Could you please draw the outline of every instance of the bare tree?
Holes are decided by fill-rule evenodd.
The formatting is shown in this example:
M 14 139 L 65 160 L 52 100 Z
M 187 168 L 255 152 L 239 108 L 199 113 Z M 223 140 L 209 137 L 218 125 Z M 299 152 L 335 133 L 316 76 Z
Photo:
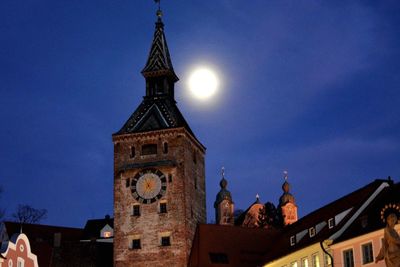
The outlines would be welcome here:
M 12 214 L 12 216 L 16 222 L 18 222 L 21 224 L 28 224 L 39 223 L 41 220 L 46 218 L 47 214 L 47 210 L 45 209 L 36 209 L 32 207 L 29 205 L 18 205 L 16 212 Z

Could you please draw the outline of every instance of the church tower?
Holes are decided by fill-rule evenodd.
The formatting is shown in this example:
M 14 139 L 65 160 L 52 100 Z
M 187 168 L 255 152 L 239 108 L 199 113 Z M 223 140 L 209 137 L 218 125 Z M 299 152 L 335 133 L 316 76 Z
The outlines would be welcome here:
M 214 203 L 214 206 L 216 214 L 216 224 L 223 225 L 234 225 L 234 205 L 230 191 L 227 190 L 227 185 L 228 183 L 226 179 L 225 180 L 224 168 L 222 168 L 222 178 L 220 182 L 220 186 L 221 188 L 219 192 L 216 197 L 216 199 Z
M 161 11 L 158 9 L 153 40 L 147 61 L 142 73 L 146 83 L 145 95 L 141 103 L 120 130 L 113 135 L 114 153 L 114 267 L 143 266 L 187 266 L 190 251 L 197 224 L 206 222 L 205 182 L 205 168 L 204 164 L 205 148 L 196 138 L 178 108 L 174 96 L 174 85 L 179 80 L 174 71 L 164 32 L 164 25 L 161 18 Z
M 284 175 L 285 181 L 282 186 L 283 193 L 279 200 L 279 206 L 280 212 L 282 216 L 283 225 L 285 226 L 293 223 L 297 221 L 298 220 L 297 209 L 297 205 L 296 205 L 294 196 L 289 192 L 290 190 L 290 185 L 287 180 L 288 180 L 288 175 L 287 171 L 284 171 Z

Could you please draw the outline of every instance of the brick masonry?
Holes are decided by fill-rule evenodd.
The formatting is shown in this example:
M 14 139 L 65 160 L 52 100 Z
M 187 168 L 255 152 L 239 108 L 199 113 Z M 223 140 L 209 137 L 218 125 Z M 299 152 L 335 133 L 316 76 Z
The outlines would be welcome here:
M 149 266 L 155 267 L 160 266 L 187 266 L 190 251 L 197 224 L 206 222 L 205 179 L 205 170 L 204 161 L 205 149 L 184 127 L 178 128 L 152 131 L 148 132 L 117 135 L 113 135 L 114 151 L 114 266 L 119 267 L 136 266 L 140 267 Z M 130 186 L 128 186 L 127 179 L 131 179 L 144 168 L 155 168 L 161 171 L 167 178 L 167 189 L 165 195 L 159 200 L 151 204 L 140 204 L 141 216 L 133 216 L 133 205 L 139 203 L 132 195 Z M 157 144 L 157 154 L 151 155 L 141 155 L 141 147 L 146 144 Z M 161 235 L 170 234 L 171 246 L 161 246 Z M 130 249 L 132 239 L 140 237 L 141 243 L 141 249 Z M 159 213 L 159 201 L 167 201 L 167 213 Z M 168 143 L 168 154 L 163 151 L 164 143 Z M 135 156 L 131 157 L 131 146 L 135 146 Z

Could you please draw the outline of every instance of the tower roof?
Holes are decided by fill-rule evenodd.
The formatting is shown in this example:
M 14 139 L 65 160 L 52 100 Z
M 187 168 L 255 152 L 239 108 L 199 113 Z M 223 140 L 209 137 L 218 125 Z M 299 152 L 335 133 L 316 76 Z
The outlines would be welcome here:
M 142 71 L 142 73 L 145 78 L 152 77 L 163 76 L 167 76 L 171 77 L 174 82 L 178 81 L 179 79 L 175 73 L 173 67 L 167 43 L 164 32 L 164 25 L 161 18 L 161 11 L 157 12 L 158 18 L 156 24 L 154 35 L 149 54 L 146 64 Z

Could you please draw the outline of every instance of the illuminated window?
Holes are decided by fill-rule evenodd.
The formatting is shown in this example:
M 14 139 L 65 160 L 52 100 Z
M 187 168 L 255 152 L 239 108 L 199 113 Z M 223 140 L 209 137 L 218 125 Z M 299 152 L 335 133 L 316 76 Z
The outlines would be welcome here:
M 312 257 L 312 266 L 315 267 L 320 267 L 319 256 L 318 254 L 313 254 Z
M 113 235 L 112 234 L 110 231 L 105 231 L 103 234 L 103 237 L 105 238 L 109 238 Z
M 290 267 L 297 267 L 298 265 L 296 260 L 294 263 L 293 261 L 290 265 Z
M 139 204 L 135 204 L 134 206 L 133 204 L 133 216 L 140 216 L 140 206 Z
M 331 257 L 327 254 L 325 254 L 325 266 L 329 267 L 332 266 L 332 261 Z M 328 252 L 331 256 L 331 251 L 329 251 Z
M 362 262 L 363 264 L 367 264 L 373 262 L 373 252 L 372 243 L 366 243 L 368 244 L 364 244 L 361 246 L 362 250 Z
M 24 267 L 25 266 L 24 262 L 25 263 L 24 259 L 19 257 L 17 259 L 17 267 Z
M 348 249 L 343 251 L 343 259 L 344 267 L 354 267 L 354 266 L 353 249 Z
M 301 267 L 308 267 L 308 258 L 302 258 L 301 261 Z

